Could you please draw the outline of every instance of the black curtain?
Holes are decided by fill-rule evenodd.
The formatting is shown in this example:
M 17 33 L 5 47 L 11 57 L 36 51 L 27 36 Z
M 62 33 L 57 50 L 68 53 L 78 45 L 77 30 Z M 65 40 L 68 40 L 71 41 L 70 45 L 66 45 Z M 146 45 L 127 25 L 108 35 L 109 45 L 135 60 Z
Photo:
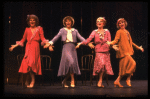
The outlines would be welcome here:
M 29 14 L 34 14 L 38 16 L 40 21 L 40 26 L 42 26 L 44 30 L 44 34 L 45 38 L 51 40 L 59 31 L 63 26 L 62 20 L 66 16 L 72 16 L 75 20 L 74 29 L 75 27 L 84 38 L 88 38 L 92 31 L 97 28 L 96 25 L 96 19 L 101 16 L 106 18 L 107 22 L 105 27 L 110 31 L 112 41 L 114 38 L 117 30 L 116 25 L 117 19 L 121 18 L 125 18 L 129 24 L 126 29 L 130 32 L 133 42 L 138 45 L 142 45 L 144 49 L 144 53 L 136 49 L 133 57 L 137 64 L 136 72 L 134 74 L 133 79 L 148 79 L 147 73 L 148 63 L 148 43 L 147 45 L 148 39 L 148 2 L 5 2 L 3 3 L 4 29 L 3 33 L 4 35 L 3 41 L 4 49 L 4 70 L 6 75 L 3 76 L 7 77 L 7 76 L 16 78 L 10 74 L 18 74 L 19 67 L 17 64 L 17 60 L 16 56 L 19 54 L 24 54 L 25 47 L 18 47 L 13 50 L 14 51 L 9 53 L 8 48 L 17 41 L 21 40 L 24 33 L 25 28 L 27 27 L 26 16 Z M 57 81 L 57 73 L 61 57 L 62 44 L 60 38 L 54 45 L 54 52 L 51 52 L 46 49 L 40 48 L 42 55 L 48 55 L 52 57 L 52 67 L 55 72 L 55 77 Z M 118 61 L 115 56 L 116 56 L 116 52 L 112 49 L 110 50 L 112 67 L 115 75 L 110 77 L 110 79 L 115 80 L 118 74 Z M 77 51 L 79 63 L 81 66 L 81 56 L 87 54 L 92 54 L 92 50 L 86 46 L 81 46 Z M 10 69 L 8 73 L 8 68 Z

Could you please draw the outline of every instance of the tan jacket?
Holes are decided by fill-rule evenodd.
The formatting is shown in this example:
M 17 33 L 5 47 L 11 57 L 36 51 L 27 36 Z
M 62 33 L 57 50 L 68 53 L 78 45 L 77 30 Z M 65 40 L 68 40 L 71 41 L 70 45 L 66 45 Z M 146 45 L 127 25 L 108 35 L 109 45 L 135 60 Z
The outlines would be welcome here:
M 133 47 L 132 47 L 133 45 L 136 49 L 140 49 L 140 47 L 138 47 L 134 42 L 133 44 L 132 39 L 129 32 L 128 31 L 129 35 L 129 39 L 128 41 L 127 35 L 125 31 L 121 29 L 119 29 L 116 33 L 115 39 L 110 43 L 110 45 L 114 45 L 114 44 L 118 43 L 119 49 L 120 50 L 116 52 L 116 58 L 121 58 L 125 56 L 126 55 L 133 55 L 134 53 Z

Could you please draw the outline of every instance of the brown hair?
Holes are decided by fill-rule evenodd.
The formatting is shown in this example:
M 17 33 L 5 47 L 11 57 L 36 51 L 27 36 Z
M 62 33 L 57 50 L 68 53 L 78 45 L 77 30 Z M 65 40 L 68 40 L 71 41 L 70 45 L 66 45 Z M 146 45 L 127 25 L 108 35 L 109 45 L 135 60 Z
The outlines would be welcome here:
M 73 17 L 70 16 L 66 16 L 63 20 L 63 25 L 66 26 L 66 23 L 67 19 L 71 21 L 71 26 L 75 25 L 74 24 L 74 20 Z
M 127 21 L 123 18 L 119 18 L 117 21 L 116 25 L 118 29 L 120 29 L 119 24 L 120 21 L 123 21 L 125 24 L 125 28 L 127 25 Z
M 37 16 L 32 14 L 31 15 L 27 15 L 27 19 L 26 19 L 28 26 L 30 26 L 30 22 L 29 24 L 30 19 L 34 19 L 35 21 L 35 25 L 38 26 L 39 24 L 39 20 Z
M 98 20 L 103 20 L 103 23 L 105 27 L 106 23 L 105 17 L 98 17 L 96 21 L 97 24 Z

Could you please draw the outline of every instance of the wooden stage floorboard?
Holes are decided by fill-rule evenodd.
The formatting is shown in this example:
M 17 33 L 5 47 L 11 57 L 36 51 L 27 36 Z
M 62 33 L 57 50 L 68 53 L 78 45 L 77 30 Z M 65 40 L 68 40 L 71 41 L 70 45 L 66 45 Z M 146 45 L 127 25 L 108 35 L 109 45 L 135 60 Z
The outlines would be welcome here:
M 96 83 L 94 80 L 92 86 L 90 86 L 90 82 L 88 81 L 87 80 L 86 86 L 81 84 L 83 83 L 80 81 L 78 81 L 76 87 L 74 88 L 63 88 L 60 83 L 54 83 L 54 87 L 53 85 L 51 86 L 46 84 L 42 85 L 44 86 L 35 84 L 35 87 L 31 89 L 25 88 L 27 87 L 22 87 L 21 85 L 17 85 L 19 86 L 12 84 L 14 85 L 8 84 L 10 85 L 4 85 L 4 89 L 3 96 L 6 97 L 59 97 L 63 96 L 70 97 L 91 97 L 95 96 L 98 97 L 148 97 L 148 80 L 132 80 L 131 85 L 132 83 L 132 87 L 128 87 L 125 82 L 125 80 L 122 80 L 120 83 L 125 87 L 123 88 L 115 88 L 113 84 L 114 81 L 109 81 L 109 86 L 107 86 L 106 82 L 104 79 L 103 84 L 106 87 L 104 88 L 100 88 L 96 87 Z M 68 84 L 69 86 L 69 81 Z

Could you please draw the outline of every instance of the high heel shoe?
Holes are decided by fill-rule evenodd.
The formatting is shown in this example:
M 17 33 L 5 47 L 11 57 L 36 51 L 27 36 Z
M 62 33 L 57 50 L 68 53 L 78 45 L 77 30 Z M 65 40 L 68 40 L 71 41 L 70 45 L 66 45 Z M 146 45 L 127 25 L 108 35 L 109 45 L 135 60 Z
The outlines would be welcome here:
M 119 87 L 124 87 L 119 83 L 121 82 L 114 82 L 114 87 L 118 86 Z
M 75 87 L 74 81 L 71 81 L 71 85 L 69 86 L 74 87 Z M 72 83 L 73 83 L 73 84 L 72 85 Z
M 99 87 L 104 88 L 104 84 L 103 86 L 101 81 L 100 84 L 98 82 L 97 87 Z
M 33 88 L 34 86 L 34 82 L 31 82 L 30 85 L 27 85 L 27 88 Z
M 102 85 L 97 85 L 97 87 L 105 88 L 104 87 L 104 85 L 100 84 Z
M 131 87 L 131 83 L 130 80 L 126 80 L 126 84 L 130 87 Z
M 67 83 L 63 81 L 62 82 L 62 87 L 68 88 L 69 86 L 65 84 Z

